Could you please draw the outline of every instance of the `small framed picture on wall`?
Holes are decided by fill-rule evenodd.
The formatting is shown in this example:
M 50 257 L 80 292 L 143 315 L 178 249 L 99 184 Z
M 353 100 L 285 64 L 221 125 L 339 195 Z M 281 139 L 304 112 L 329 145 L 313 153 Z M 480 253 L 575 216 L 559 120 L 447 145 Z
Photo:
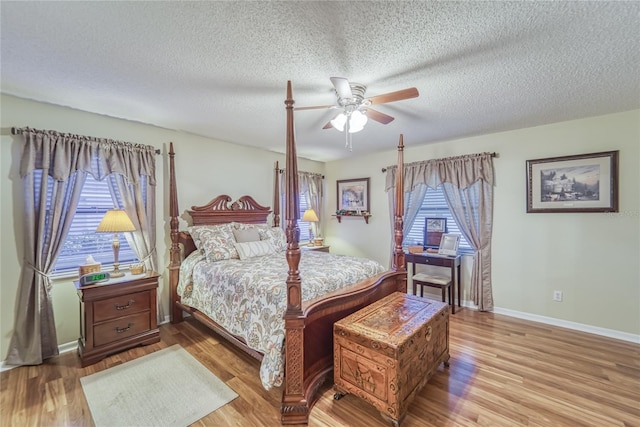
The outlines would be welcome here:
M 357 213 L 370 213 L 369 196 L 369 178 L 359 178 L 359 179 L 337 180 L 337 211 L 347 211 Z

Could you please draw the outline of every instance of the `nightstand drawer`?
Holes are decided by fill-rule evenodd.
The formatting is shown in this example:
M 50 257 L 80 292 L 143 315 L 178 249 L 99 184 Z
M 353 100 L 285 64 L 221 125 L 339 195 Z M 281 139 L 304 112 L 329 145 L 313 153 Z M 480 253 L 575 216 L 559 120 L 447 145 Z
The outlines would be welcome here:
M 94 317 L 93 321 L 96 323 L 144 311 L 149 310 L 150 298 L 150 291 L 144 291 L 144 292 L 122 295 L 94 302 Z
M 132 315 L 113 320 L 109 322 L 94 326 L 94 346 L 100 346 L 126 338 L 149 330 L 151 326 L 150 322 L 149 311 Z

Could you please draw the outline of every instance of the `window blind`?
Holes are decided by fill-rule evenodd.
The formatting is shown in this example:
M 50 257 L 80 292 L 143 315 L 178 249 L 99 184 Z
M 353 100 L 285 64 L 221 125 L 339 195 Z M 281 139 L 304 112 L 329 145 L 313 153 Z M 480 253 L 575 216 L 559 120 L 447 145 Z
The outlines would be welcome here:
M 440 186 L 436 189 L 428 188 L 417 217 L 411 229 L 404 238 L 403 245 L 424 245 L 424 235 L 425 217 L 431 217 L 446 218 L 447 222 L 447 233 L 458 234 L 461 236 L 459 249 L 471 251 L 471 247 L 461 232 L 448 206 Z

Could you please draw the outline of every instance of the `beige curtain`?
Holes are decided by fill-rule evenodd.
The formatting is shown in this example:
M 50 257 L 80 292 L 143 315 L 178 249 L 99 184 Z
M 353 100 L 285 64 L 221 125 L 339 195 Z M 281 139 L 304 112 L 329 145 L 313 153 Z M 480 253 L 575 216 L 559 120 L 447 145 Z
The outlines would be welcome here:
M 471 284 L 471 296 L 480 311 L 493 311 L 493 301 L 491 285 L 491 243 L 494 175 L 491 152 L 410 163 L 406 164 L 403 171 L 405 190 L 409 193 L 425 185 L 435 189 L 441 184 L 449 207 L 461 231 L 474 250 Z M 398 168 L 390 165 L 387 169 L 386 184 L 386 192 L 393 191 Z
M 62 133 L 54 131 L 25 128 L 17 130 L 24 137 L 24 146 L 21 159 L 20 174 L 24 187 L 24 216 L 25 250 L 17 298 L 15 323 L 6 363 L 27 365 L 40 364 L 45 359 L 58 354 L 56 333 L 51 298 L 51 284 L 47 275 L 55 263 L 70 226 L 86 176 L 90 173 L 97 180 L 103 179 L 110 174 L 117 173 L 132 181 L 134 176 L 144 175 L 155 185 L 155 166 L 147 161 L 133 162 L 128 160 L 130 154 L 140 150 L 148 150 L 154 148 L 123 142 Z
M 136 231 L 124 234 L 127 241 L 140 261 L 144 263 L 146 270 L 158 271 L 158 267 L 156 247 L 156 188 L 155 181 L 144 175 L 133 176 L 129 182 L 123 174 L 112 174 L 108 181 L 113 193 L 117 193 L 122 203 L 121 207 L 125 210 L 135 226 Z M 137 162 L 148 164 L 150 168 L 155 171 L 155 152 L 152 146 L 146 149 L 133 151 L 128 153 L 128 162 Z M 164 320 L 164 311 L 160 299 L 156 302 L 157 308 L 158 321 Z M 117 203 L 118 198 L 114 196 L 114 204 Z M 130 170 L 135 169 L 131 166 Z
M 320 237 L 319 231 L 322 229 L 322 210 L 324 197 L 323 182 L 323 177 L 321 174 L 308 172 L 303 172 L 299 171 L 298 174 L 299 190 L 301 195 L 306 198 L 308 204 L 317 214 L 319 221 L 315 225 L 315 236 Z M 281 178 L 280 183 L 281 207 L 281 211 L 283 213 L 286 205 L 285 192 L 285 180 Z M 284 174 L 284 169 L 280 169 L 280 173 Z
M 321 231 L 322 217 L 323 195 L 323 178 L 321 174 L 305 172 L 298 172 L 300 191 L 303 196 L 307 198 L 308 205 L 316 212 L 319 221 L 314 225 L 315 229 L 314 233 L 316 237 L 321 237 L 320 229 Z

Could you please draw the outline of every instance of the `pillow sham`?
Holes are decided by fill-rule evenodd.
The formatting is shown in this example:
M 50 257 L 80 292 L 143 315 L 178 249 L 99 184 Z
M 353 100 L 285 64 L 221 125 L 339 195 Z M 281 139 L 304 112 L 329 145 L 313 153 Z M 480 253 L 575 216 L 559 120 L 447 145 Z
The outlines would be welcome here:
M 216 225 L 209 225 L 195 226 L 191 226 L 187 228 L 188 233 L 190 234 L 197 248 L 200 249 L 202 242 L 202 236 L 207 236 L 211 233 L 223 233 L 230 228 L 229 224 L 220 224 Z
M 230 224 L 233 230 L 238 230 L 257 229 L 260 236 L 260 240 L 272 240 L 275 250 L 279 252 L 287 250 L 287 244 L 285 232 L 281 227 L 273 227 L 268 224 L 251 224 L 234 222 Z
M 275 227 L 267 226 L 259 230 L 261 240 L 271 240 L 275 248 L 275 250 L 279 252 L 287 250 L 287 245 L 286 236 L 284 230 L 279 227 Z
M 252 242 L 261 240 L 259 232 L 256 228 L 247 228 L 245 229 L 233 229 L 232 231 L 234 236 L 237 243 Z
M 238 253 L 241 260 L 244 260 L 266 255 L 274 253 L 275 249 L 271 241 L 267 240 L 258 240 L 260 241 L 255 241 L 239 243 L 235 243 L 234 245 Z
M 235 239 L 229 224 L 221 224 L 210 226 L 197 226 L 189 227 L 188 230 L 192 237 L 197 248 L 202 251 L 209 262 L 213 262 L 227 259 L 240 258 L 234 245 Z

